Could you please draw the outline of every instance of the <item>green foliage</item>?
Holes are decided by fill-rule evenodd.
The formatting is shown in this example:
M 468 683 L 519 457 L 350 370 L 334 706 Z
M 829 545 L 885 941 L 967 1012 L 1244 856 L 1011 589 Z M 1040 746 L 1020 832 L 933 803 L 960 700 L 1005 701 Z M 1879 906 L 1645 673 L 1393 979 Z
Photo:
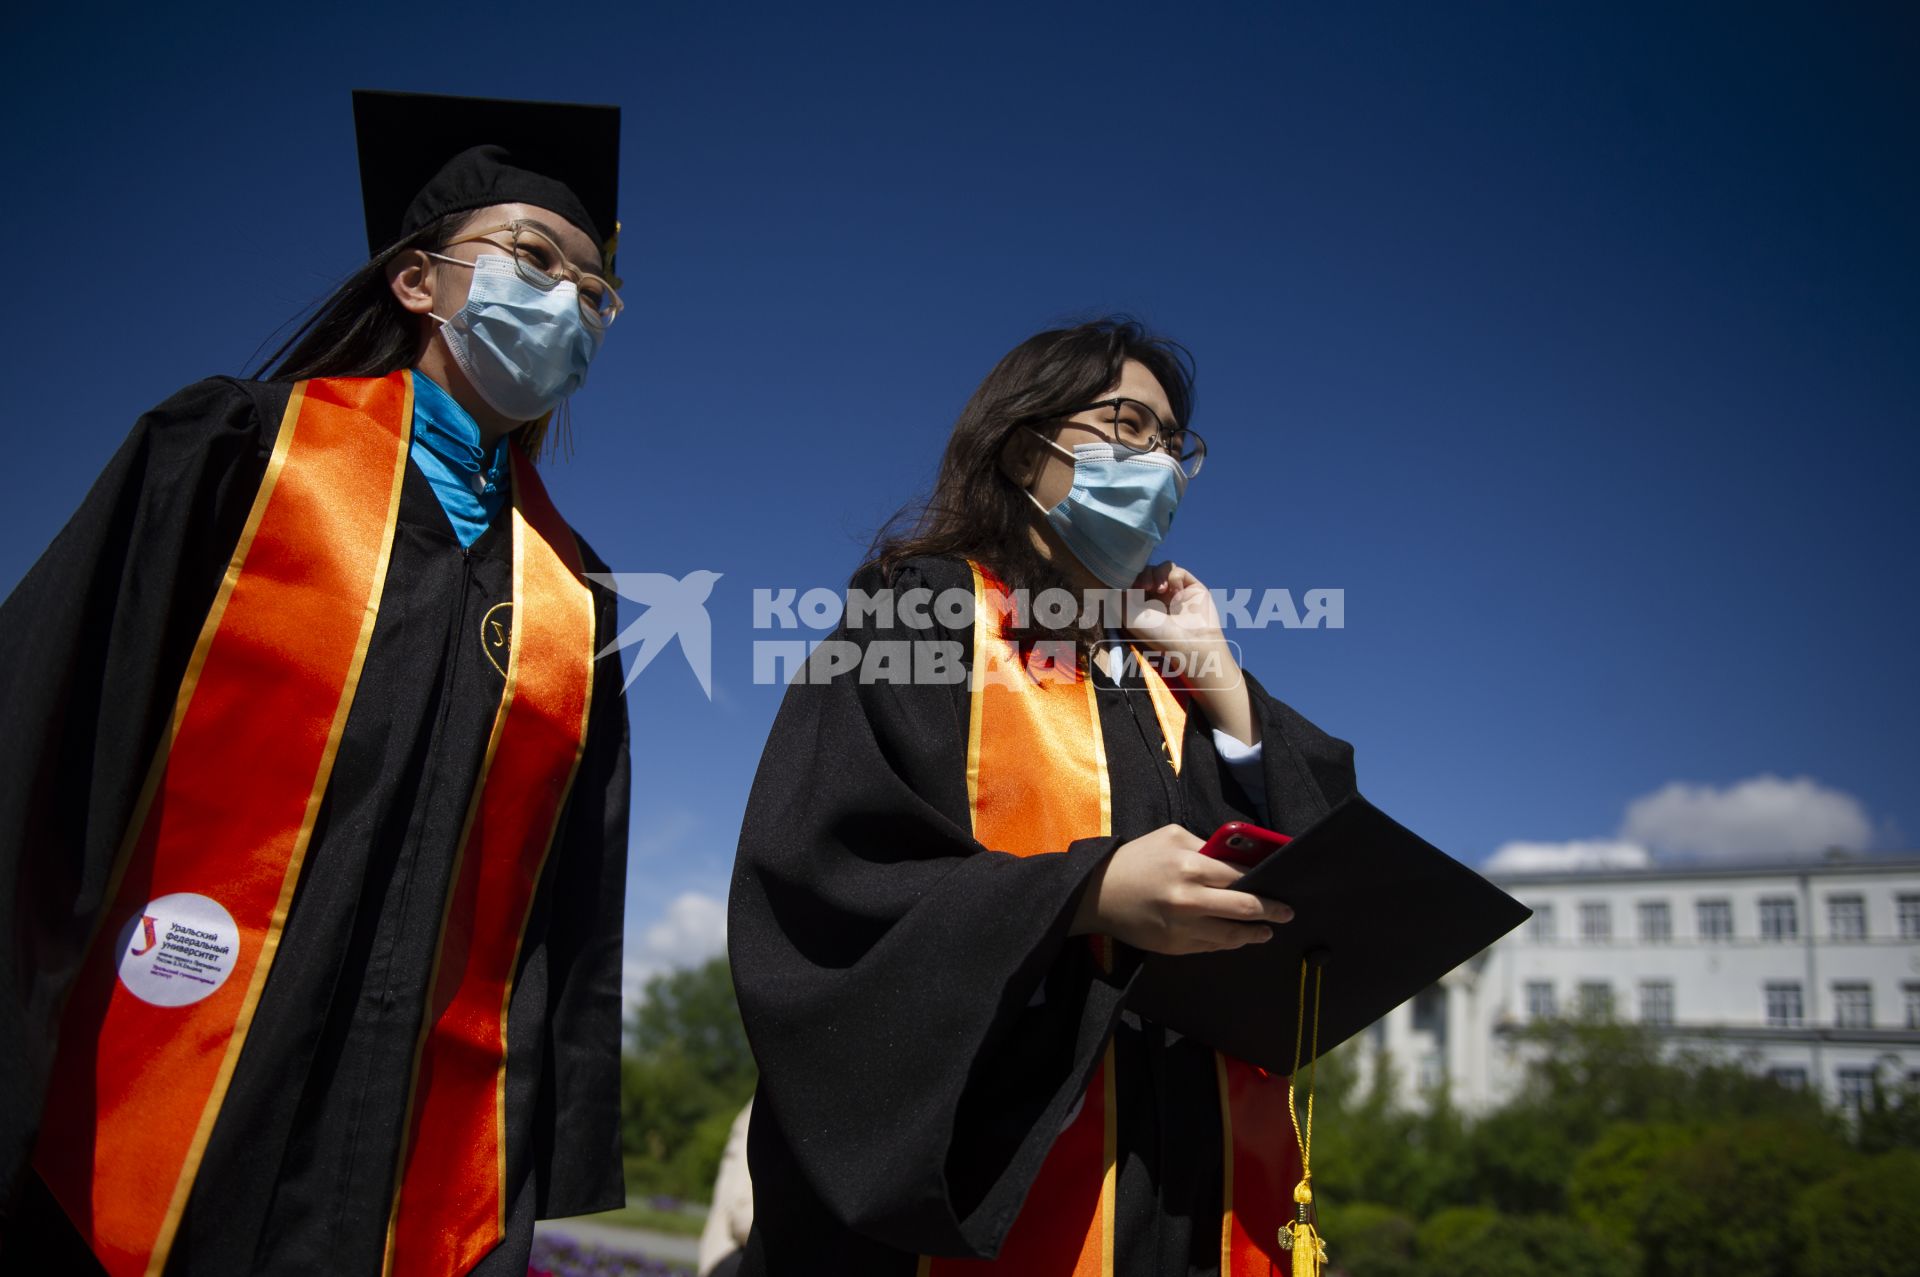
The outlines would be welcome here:
M 1789 1232 L 1796 1255 L 1796 1277 L 1897 1277 L 1914 1272 L 1920 1252 L 1920 1153 L 1904 1149 L 1870 1159 L 1802 1192 L 1792 1210 Z
M 1529 1029 L 1520 1045 L 1532 1061 L 1519 1093 L 1503 1107 L 1467 1119 L 1438 1092 L 1418 1114 L 1396 1103 L 1392 1061 L 1377 1054 L 1363 1084 L 1360 1068 L 1368 1046 L 1351 1042 L 1321 1063 L 1313 1164 L 1333 1266 L 1356 1277 L 1553 1274 L 1577 1277 L 1816 1277 L 1914 1270 L 1920 1186 L 1912 1183 L 1920 1147 L 1920 1096 L 1911 1087 L 1876 1096 L 1855 1123 L 1823 1109 L 1817 1094 L 1781 1087 L 1728 1050 L 1671 1054 L 1639 1026 L 1607 1022 L 1557 1022 Z M 1407 1254 L 1405 1217 L 1421 1220 Z M 1902 1151 L 1868 1163 L 1865 1152 Z
M 1315 1194 L 1333 1271 L 1363 1277 L 1720 1277 L 1870 1277 L 1914 1270 L 1920 1230 L 1920 1092 L 1911 1086 L 1876 1096 L 1854 1123 L 1823 1110 L 1817 1095 L 1780 1087 L 1726 1052 L 1663 1053 L 1657 1040 L 1632 1024 L 1559 1022 L 1528 1029 L 1522 1046 L 1533 1059 L 1518 1095 L 1503 1107 L 1468 1119 L 1440 1089 L 1416 1112 L 1397 1104 L 1393 1060 L 1377 1053 L 1361 1086 L 1365 1038 L 1347 1044 L 1319 1062 L 1315 1079 Z M 757 1079 L 724 959 L 654 979 L 629 1025 L 629 1049 L 623 1061 L 623 1139 L 635 1192 L 705 1200 L 733 1120 Z
M 1410 1112 L 1393 1102 L 1393 1061 L 1382 1051 L 1372 1061 L 1371 1081 L 1364 1093 L 1357 1091 L 1358 1053 L 1366 1048 L 1356 1040 L 1322 1060 L 1316 1085 L 1315 1180 L 1334 1201 L 1388 1201 L 1418 1217 L 1461 1201 L 1470 1179 L 1468 1126 L 1443 1089 L 1432 1093 L 1425 1112 Z
M 1639 1271 L 1638 1256 L 1631 1243 L 1590 1229 L 1575 1220 L 1562 1216 L 1509 1216 L 1482 1209 L 1446 1212 L 1420 1232 L 1420 1259 L 1427 1274 L 1472 1274 L 1476 1277 L 1636 1277 Z
M 1698 1135 L 1694 1129 L 1670 1123 L 1621 1122 L 1607 1129 L 1575 1162 L 1568 1185 L 1567 1195 L 1573 1216 L 1593 1229 L 1630 1241 L 1635 1236 L 1646 1205 L 1648 1176 L 1653 1167 L 1666 1157 L 1689 1146 Z
M 1499 1212 L 1490 1207 L 1480 1206 L 1450 1207 L 1437 1212 L 1418 1228 L 1416 1239 L 1416 1253 L 1424 1258 L 1440 1255 L 1471 1253 L 1471 1249 L 1500 1219 Z
M 1328 1246 L 1329 1266 L 1364 1277 L 1426 1277 L 1426 1270 L 1417 1263 L 1414 1253 L 1415 1219 L 1405 1213 L 1377 1203 L 1357 1202 L 1343 1206 L 1333 1203 L 1322 1204 L 1316 1199 L 1319 1231 Z
M 1850 1152 L 1826 1125 L 1778 1119 L 1744 1121 L 1707 1130 L 1688 1144 L 1661 1157 L 1648 1169 L 1638 1235 L 1646 1254 L 1645 1277 L 1792 1277 L 1797 1244 L 1788 1222 L 1788 1209 L 1801 1190 L 1842 1170 Z
M 643 1058 L 668 1051 L 682 1053 L 724 1091 L 741 1093 L 742 1103 L 751 1090 L 757 1071 L 740 1018 L 727 960 L 719 956 L 698 967 L 678 970 L 652 978 L 646 986 L 644 999 L 628 1022 L 629 1044 L 635 1055 Z
M 1891 1091 L 1876 1085 L 1870 1100 L 1860 1113 L 1857 1140 L 1862 1152 L 1881 1153 L 1897 1149 L 1920 1150 L 1920 1083 L 1909 1081 Z
M 1471 1131 L 1471 1177 L 1481 1198 L 1512 1214 L 1564 1212 L 1571 1207 L 1566 1193 L 1580 1158 L 1611 1128 L 1621 1123 L 1688 1125 L 1770 1117 L 1831 1126 L 1814 1095 L 1786 1089 L 1722 1053 L 1700 1052 L 1665 1058 L 1656 1039 L 1635 1025 L 1602 1021 L 1556 1021 L 1530 1027 L 1522 1036 L 1536 1054 L 1516 1099 L 1484 1117 Z
M 1691 1123 L 1778 1116 L 1817 1119 L 1821 1111 L 1816 1095 L 1784 1088 L 1725 1052 L 1699 1051 L 1664 1055 L 1657 1039 L 1638 1026 L 1615 1022 L 1553 1021 L 1528 1027 L 1520 1037 L 1538 1050 L 1514 1107 L 1531 1107 L 1552 1119 L 1577 1143 L 1585 1145 L 1615 1122 Z
M 622 1144 L 630 1159 L 630 1187 L 636 1191 L 702 1200 L 708 1196 L 731 1123 L 752 1093 L 757 1075 L 738 1012 L 726 959 L 717 957 L 703 966 L 654 977 L 646 987 L 645 1000 L 628 1022 L 629 1050 L 622 1062 Z
M 1469 1175 L 1483 1199 L 1510 1213 L 1558 1212 L 1565 1207 L 1565 1188 L 1588 1137 L 1589 1115 L 1568 1110 L 1556 1101 L 1528 1098 L 1488 1114 L 1473 1127 Z

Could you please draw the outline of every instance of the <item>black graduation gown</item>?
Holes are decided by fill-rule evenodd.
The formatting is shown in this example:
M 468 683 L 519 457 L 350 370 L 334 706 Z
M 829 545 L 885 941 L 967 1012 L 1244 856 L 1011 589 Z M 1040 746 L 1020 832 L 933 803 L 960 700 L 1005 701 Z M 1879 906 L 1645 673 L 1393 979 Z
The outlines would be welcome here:
M 1019 858 L 972 841 L 966 777 L 969 691 L 965 685 L 868 684 L 849 673 L 829 683 L 791 686 L 768 739 L 745 816 L 730 899 L 730 951 L 740 1007 L 762 1073 L 748 1145 L 757 1217 L 744 1272 L 912 1275 L 917 1254 L 990 1256 L 998 1249 L 1050 1145 L 1077 1103 L 1110 1035 L 1116 1040 L 1118 1158 L 1114 1272 L 1130 1277 L 1218 1272 L 1221 1182 L 1220 1122 L 1212 1052 L 1123 1010 L 1124 991 L 1140 955 L 1121 944 L 1114 975 L 1101 973 L 1085 941 L 1066 935 L 1088 873 L 1117 845 L 1171 822 L 1204 836 L 1225 819 L 1251 818 L 1250 803 L 1219 759 L 1203 714 L 1189 711 L 1181 775 L 1173 774 L 1149 697 L 1096 674 L 1096 697 L 1109 768 L 1113 837 L 1078 840 L 1060 854 Z M 1270 827 L 1297 834 L 1355 788 L 1350 746 L 1323 733 L 1248 678 L 1264 736 L 1263 763 Z M 924 558 L 904 565 L 894 588 L 971 589 L 964 562 Z M 837 632 L 860 643 L 928 639 L 971 645 L 970 631 L 894 625 Z M 853 585 L 878 588 L 870 568 Z
M 482 616 L 511 595 L 511 526 L 505 517 L 464 550 L 423 472 L 409 462 L 381 608 L 279 950 L 177 1234 L 167 1273 L 379 1272 L 418 1030 L 459 834 L 505 679 L 483 648 Z M 64 530 L 0 608 L 0 890 L 12 943 L 0 948 L 0 1152 L 12 1217 L 0 1229 L 0 1267 L 80 1244 L 28 1162 L 57 1035 L 57 1015 L 97 913 L 117 849 L 191 651 L 246 518 L 290 395 L 290 385 L 213 379 L 190 386 L 141 419 Z M 588 744 L 531 912 L 510 1003 L 506 1089 L 508 1236 L 475 1270 L 523 1277 L 534 1218 L 608 1209 L 624 1200 L 617 1134 L 620 974 L 629 774 L 626 710 L 618 661 L 596 668 Z M 599 642 L 615 632 L 615 597 L 596 584 Z M 68 1253 L 43 1271 L 92 1272 L 90 1256 Z M 589 570 L 606 570 L 583 544 Z

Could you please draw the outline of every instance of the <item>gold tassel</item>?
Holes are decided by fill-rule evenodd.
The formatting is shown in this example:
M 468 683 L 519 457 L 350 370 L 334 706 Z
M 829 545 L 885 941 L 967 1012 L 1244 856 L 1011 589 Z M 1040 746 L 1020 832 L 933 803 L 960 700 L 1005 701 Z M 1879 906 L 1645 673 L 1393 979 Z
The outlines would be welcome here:
M 615 290 L 622 288 L 624 283 L 614 272 L 614 265 L 621 228 L 620 222 L 615 220 L 613 232 L 607 240 L 602 251 L 602 273 Z
M 1318 1236 L 1310 1223 L 1298 1222 L 1290 1226 L 1291 1234 L 1287 1247 L 1292 1253 L 1291 1277 L 1319 1277 L 1326 1258 L 1324 1243 Z
M 1292 1256 L 1291 1277 L 1318 1277 L 1326 1261 L 1325 1244 L 1306 1217 L 1311 1200 L 1311 1191 L 1304 1178 L 1294 1191 L 1297 1219 L 1283 1231 L 1280 1240 L 1282 1249 L 1289 1250 Z
M 1312 1201 L 1310 1159 L 1314 1094 L 1313 1090 L 1323 969 L 1315 963 L 1311 1053 L 1307 1055 L 1308 1085 L 1307 1119 L 1303 1130 L 1294 1102 L 1293 1079 L 1299 1075 L 1307 1020 L 1306 979 L 1309 961 L 1303 956 L 1299 992 L 1299 1013 L 1293 1074 L 1288 1079 L 1288 1107 L 1302 1159 L 1302 1177 L 1293 1192 L 1296 1220 L 1281 1231 L 1277 1240 L 1281 1249 L 1291 1251 L 1291 1277 L 1318 1277 L 1326 1261 L 1325 1243 L 1309 1220 Z

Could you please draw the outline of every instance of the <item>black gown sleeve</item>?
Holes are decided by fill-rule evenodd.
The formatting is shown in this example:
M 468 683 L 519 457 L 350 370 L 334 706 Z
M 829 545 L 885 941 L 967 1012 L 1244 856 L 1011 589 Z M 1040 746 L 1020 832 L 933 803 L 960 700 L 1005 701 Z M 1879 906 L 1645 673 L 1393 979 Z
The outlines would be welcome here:
M 1268 801 L 1281 832 L 1298 833 L 1332 807 L 1358 791 L 1352 745 L 1330 735 L 1269 693 L 1250 672 L 1246 676 L 1253 707 L 1261 722 L 1263 741 L 1276 742 L 1263 746 L 1263 763 Z
M 1101 973 L 1086 941 L 1066 935 L 1087 877 L 1119 840 L 1097 837 L 1026 859 L 983 847 L 971 837 L 966 781 L 968 694 L 965 684 L 866 682 L 853 672 L 790 687 L 766 745 L 744 818 L 730 900 L 730 951 L 741 1011 L 762 1074 L 749 1143 L 759 1238 L 771 1272 L 827 1263 L 851 1272 L 856 1251 L 988 1256 L 996 1252 L 1056 1134 L 1080 1098 L 1118 1015 L 1123 985 Z M 845 625 L 833 637 L 869 652 L 875 643 L 946 642 L 971 656 L 968 632 L 907 626 Z M 894 590 L 971 588 L 964 563 L 924 559 L 898 571 Z M 878 578 L 864 573 L 853 585 L 873 589 Z
M 618 1208 L 625 1200 L 620 1146 L 619 1065 L 622 1024 L 622 955 L 630 790 L 629 725 L 620 659 L 612 655 L 596 660 L 588 737 L 555 849 L 548 931 L 549 977 L 546 1055 L 536 1127 L 537 1216 L 552 1218 Z M 616 630 L 617 604 L 614 592 L 596 582 L 596 652 L 604 650 Z M 607 568 L 583 542 L 580 547 L 589 573 L 607 573 Z
M 0 897 L 10 938 L 0 955 L 0 1214 L 18 1197 L 35 1135 L 63 1002 L 99 914 L 120 844 L 194 643 L 251 507 L 288 394 L 287 386 L 213 379 L 191 385 L 143 416 L 91 488 L 82 505 L 0 607 Z
M 1196 701 L 1190 702 L 1185 732 L 1182 783 L 1190 831 L 1204 839 L 1227 820 L 1244 820 L 1294 836 L 1301 834 L 1345 798 L 1357 792 L 1352 745 L 1330 735 L 1269 693 L 1251 673 L 1245 675 L 1252 710 L 1261 725 L 1261 764 L 1265 793 L 1265 812 L 1247 796 L 1228 765 L 1221 761 L 1212 736 L 1213 726 Z

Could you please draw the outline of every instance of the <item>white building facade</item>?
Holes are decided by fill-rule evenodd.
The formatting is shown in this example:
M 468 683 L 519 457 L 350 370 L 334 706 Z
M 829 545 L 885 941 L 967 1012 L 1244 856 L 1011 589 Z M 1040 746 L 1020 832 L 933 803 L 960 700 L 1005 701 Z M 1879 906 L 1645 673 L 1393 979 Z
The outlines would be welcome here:
M 1525 1059 L 1516 1031 L 1534 1020 L 1601 1012 L 1646 1025 L 1675 1047 L 1707 1048 L 1745 1058 L 1788 1085 L 1817 1088 L 1829 1102 L 1855 1105 L 1880 1086 L 1920 1082 L 1920 858 L 1852 858 L 1738 869 L 1694 867 L 1496 877 L 1498 884 L 1535 911 L 1534 919 L 1387 1016 L 1370 1032 L 1394 1062 L 1403 1100 L 1418 1104 L 1423 1091 L 1445 1080 L 1454 1103 L 1467 1110 L 1486 1109 L 1508 1098 L 1523 1079 Z

